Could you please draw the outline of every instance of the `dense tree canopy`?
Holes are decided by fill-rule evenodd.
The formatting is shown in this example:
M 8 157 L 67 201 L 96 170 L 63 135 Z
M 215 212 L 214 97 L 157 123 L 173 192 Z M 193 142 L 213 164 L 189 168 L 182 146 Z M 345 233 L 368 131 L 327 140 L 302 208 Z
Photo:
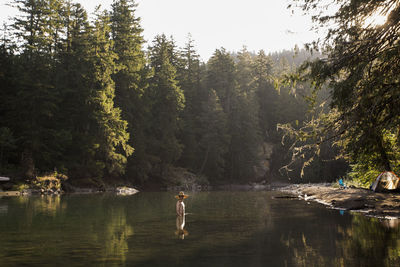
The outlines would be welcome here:
M 161 34 L 156 37 L 146 50 L 139 19 L 136 15 L 136 3 L 132 0 L 114 0 L 110 11 L 98 9 L 90 19 L 81 4 L 60 0 L 42 1 L 14 0 L 14 5 L 21 11 L 15 21 L 9 22 L 13 31 L 6 32 L 0 48 L 0 171 L 16 177 L 29 178 L 56 170 L 69 176 L 72 181 L 119 181 L 141 184 L 173 183 L 175 170 L 186 170 L 211 183 L 243 183 L 266 180 L 279 175 L 278 170 L 287 159 L 287 147 L 282 146 L 275 126 L 279 123 L 301 122 L 305 120 L 306 101 L 295 98 L 285 90 L 278 91 L 273 87 L 278 77 L 299 65 L 296 52 L 302 60 L 310 55 L 305 50 L 285 51 L 268 55 L 263 50 L 253 54 L 244 48 L 236 54 L 221 48 L 216 50 L 208 62 L 202 62 L 195 48 L 195 43 L 189 35 L 187 44 L 182 48 L 176 46 L 173 39 Z M 310 174 L 309 179 L 318 179 L 316 174 Z M 324 168 L 322 163 L 315 168 Z
M 314 117 L 297 135 L 298 139 L 314 139 L 313 145 L 298 147 L 296 153 L 302 155 L 311 149 L 318 151 L 319 144 L 329 140 L 334 140 L 341 149 L 344 157 L 354 164 L 354 170 L 359 177 L 364 176 L 364 182 L 368 182 L 378 172 L 385 170 L 399 170 L 398 160 L 399 156 L 399 112 L 400 82 L 398 74 L 400 70 L 400 2 L 395 0 L 380 1 L 370 0 L 357 1 L 347 0 L 323 2 L 312 0 L 296 0 L 292 2 L 301 7 L 303 11 L 315 13 L 314 20 L 318 27 L 324 27 L 328 29 L 325 39 L 314 43 L 313 48 L 319 48 L 323 50 L 326 56 L 315 61 L 304 64 L 295 80 L 312 81 L 315 93 L 325 86 L 330 87 L 330 110 Z M 386 21 L 381 25 L 367 22 L 374 19 L 378 15 L 386 17 Z M 327 13 L 325 6 L 329 2 L 336 12 Z

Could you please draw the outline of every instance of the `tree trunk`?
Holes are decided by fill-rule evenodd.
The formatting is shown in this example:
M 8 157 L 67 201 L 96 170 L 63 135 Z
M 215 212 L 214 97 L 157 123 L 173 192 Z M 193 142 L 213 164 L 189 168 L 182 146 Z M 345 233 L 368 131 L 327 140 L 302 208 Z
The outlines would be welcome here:
M 26 149 L 22 154 L 21 159 L 21 165 L 23 173 L 23 175 L 27 178 L 34 178 L 35 174 L 35 168 L 32 152 Z
M 208 160 L 209 151 L 210 149 L 210 145 L 208 144 L 205 156 L 199 172 L 201 175 L 203 171 Z
M 382 136 L 380 136 L 378 137 L 378 141 L 377 143 L 383 167 L 385 168 L 385 171 L 392 171 L 392 169 L 390 163 L 389 158 L 387 154 L 383 144 L 383 140 Z

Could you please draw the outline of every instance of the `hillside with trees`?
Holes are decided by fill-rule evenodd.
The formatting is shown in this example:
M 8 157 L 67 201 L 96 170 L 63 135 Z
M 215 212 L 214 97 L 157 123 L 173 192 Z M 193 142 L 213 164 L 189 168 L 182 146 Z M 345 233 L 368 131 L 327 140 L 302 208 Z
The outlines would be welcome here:
M 65 174 L 74 184 L 84 184 L 89 180 L 98 183 L 118 181 L 138 185 L 155 184 L 166 185 L 174 183 L 174 178 L 179 171 L 190 172 L 210 184 L 244 183 L 288 179 L 299 181 L 332 181 L 347 170 L 346 162 L 334 160 L 339 151 L 323 147 L 302 180 L 298 180 L 302 162 L 290 165 L 294 172 L 286 172 L 291 159 L 289 143 L 282 143 L 282 133 L 277 126 L 290 124 L 298 128 L 307 120 L 310 101 L 305 95 L 314 89 L 310 86 L 298 86 L 297 91 L 284 84 L 278 91 L 276 85 L 282 76 L 291 72 L 310 56 L 309 52 L 297 49 L 268 54 L 263 51 L 252 53 L 245 48 L 235 53 L 218 48 L 207 62 L 202 62 L 190 37 L 184 47 L 177 47 L 173 39 L 162 34 L 155 37 L 149 47 L 145 47 L 140 20 L 136 15 L 136 3 L 132 0 L 115 0 L 110 11 L 97 9 L 91 20 L 81 4 L 63 0 L 41 1 L 15 0 L 14 4 L 19 10 L 19 16 L 13 21 L 9 21 L 0 48 L 0 173 L 22 180 L 31 179 L 38 175 L 55 172 Z M 334 95 L 333 103 L 338 103 Z

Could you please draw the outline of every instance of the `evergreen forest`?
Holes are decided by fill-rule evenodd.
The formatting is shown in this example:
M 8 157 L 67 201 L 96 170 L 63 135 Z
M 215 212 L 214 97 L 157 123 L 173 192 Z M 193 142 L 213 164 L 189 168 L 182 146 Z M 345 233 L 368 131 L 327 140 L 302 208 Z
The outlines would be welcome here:
M 194 175 L 198 181 L 209 184 L 241 184 L 274 180 L 315 182 L 332 181 L 345 174 L 351 162 L 353 171 L 364 167 L 361 162 L 384 158 L 378 152 L 384 150 L 392 160 L 378 161 L 380 165 L 394 162 L 395 153 L 389 152 L 389 143 L 397 144 L 396 116 L 384 109 L 371 121 L 363 116 L 371 110 L 355 107 L 351 101 L 372 101 L 373 87 L 366 98 L 346 97 L 347 91 L 366 77 L 357 76 L 327 83 L 328 78 L 341 74 L 346 65 L 334 65 L 334 71 L 323 65 L 345 48 L 339 47 L 328 57 L 320 52 L 296 48 L 292 50 L 272 53 L 248 51 L 244 46 L 241 51 L 231 52 L 218 47 L 207 62 L 202 62 L 196 50 L 195 42 L 189 35 L 185 47 L 177 47 L 172 37 L 159 34 L 147 46 L 134 0 L 114 0 L 110 10 L 98 9 L 91 15 L 78 3 L 61 0 L 14 0 L 12 4 L 19 10 L 19 15 L 13 20 L 6 23 L 2 33 L 0 54 L 0 174 L 23 180 L 54 172 L 67 176 L 70 182 L 77 184 L 122 182 L 141 186 L 174 184 L 178 175 Z M 340 119 L 341 139 L 327 138 L 327 126 L 337 125 Z M 368 66 L 362 62 L 350 66 L 364 73 Z M 389 105 L 392 100 L 390 95 L 379 99 Z M 349 116 L 349 109 L 357 109 L 356 118 Z M 381 77 L 388 85 L 399 82 Z M 310 0 L 303 3 L 306 10 L 314 1 Z M 388 54 L 373 59 L 384 61 Z M 319 67 L 326 76 L 315 74 Z M 350 126 L 355 120 L 359 122 L 356 128 Z M 326 138 L 321 142 L 315 142 L 316 137 Z M 373 68 L 370 75 L 379 76 Z M 365 85 L 372 86 L 370 80 L 365 80 Z M 356 135 L 357 142 L 350 141 Z

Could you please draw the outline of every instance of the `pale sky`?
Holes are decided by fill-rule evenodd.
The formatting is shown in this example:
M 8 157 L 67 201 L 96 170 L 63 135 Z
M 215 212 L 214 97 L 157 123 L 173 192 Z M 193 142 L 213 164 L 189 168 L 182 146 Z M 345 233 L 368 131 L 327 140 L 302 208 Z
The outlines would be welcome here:
M 173 36 L 178 46 L 182 47 L 186 43 L 188 34 L 192 35 L 197 50 L 203 60 L 207 61 L 216 49 L 223 47 L 232 52 L 241 50 L 244 45 L 250 51 L 257 51 L 262 49 L 267 53 L 293 48 L 297 44 L 301 49 L 304 44 L 317 38 L 317 34 L 311 31 L 311 22 L 310 17 L 302 16 L 300 10 L 294 14 L 286 8 L 290 0 L 137 0 L 138 5 L 136 15 L 141 17 L 141 25 L 144 30 L 144 37 L 150 44 L 156 34 L 164 33 L 168 36 Z M 93 12 L 95 6 L 101 4 L 103 8 L 110 9 L 111 0 L 78 0 L 86 9 L 89 13 Z M 15 15 L 16 11 L 6 5 L 10 0 L 0 0 L 0 22 L 6 21 L 8 17 Z

